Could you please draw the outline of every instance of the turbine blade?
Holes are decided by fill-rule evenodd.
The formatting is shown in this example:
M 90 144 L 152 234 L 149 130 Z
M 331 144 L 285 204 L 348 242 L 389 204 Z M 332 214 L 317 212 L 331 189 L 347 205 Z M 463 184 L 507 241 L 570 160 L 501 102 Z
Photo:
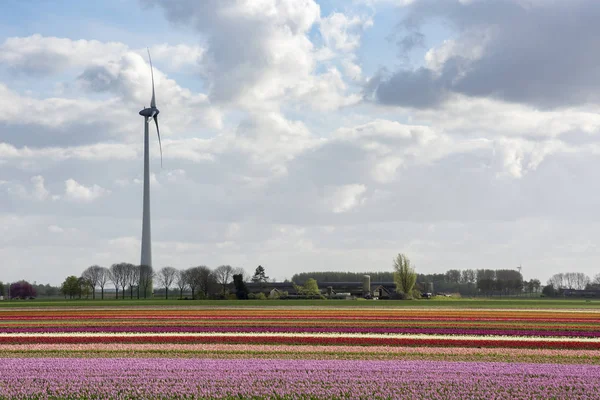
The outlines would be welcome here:
M 161 139 L 159 130 L 158 119 L 158 115 L 155 114 L 153 117 L 154 121 L 156 125 L 158 138 L 159 142 L 160 153 L 161 157 L 161 169 L 163 165 L 162 154 L 162 150 Z
M 149 59 L 151 70 L 152 88 L 152 92 L 151 107 L 156 107 L 155 94 L 154 82 L 153 73 L 153 68 L 150 53 L 148 48 L 147 48 Z

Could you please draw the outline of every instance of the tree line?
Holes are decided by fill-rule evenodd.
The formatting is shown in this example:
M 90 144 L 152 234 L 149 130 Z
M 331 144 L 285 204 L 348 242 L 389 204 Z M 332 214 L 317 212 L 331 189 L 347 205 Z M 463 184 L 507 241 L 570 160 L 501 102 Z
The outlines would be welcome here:
M 421 292 L 458 293 L 462 295 L 512 295 L 524 292 L 533 293 L 539 292 L 541 288 L 541 283 L 537 278 L 526 282 L 519 271 L 507 269 L 492 270 L 488 269 L 451 269 L 443 273 L 424 274 L 416 272 L 416 280 L 413 288 Z M 315 279 L 320 282 L 361 282 L 364 275 L 369 275 L 372 282 L 395 282 L 398 269 L 401 265 L 411 262 L 403 255 L 405 259 L 397 257 L 394 263 L 394 271 L 384 272 L 380 271 L 374 272 L 341 272 L 337 271 L 307 272 L 296 274 L 291 278 L 293 282 L 302 283 L 310 278 Z
M 213 269 L 203 265 L 184 269 L 178 269 L 168 266 L 155 271 L 151 267 L 139 266 L 128 263 L 117 263 L 107 268 L 95 265 L 89 267 L 79 276 L 68 276 L 59 288 L 48 285 L 32 285 L 25 281 L 14 282 L 8 287 L 0 281 L 0 296 L 24 298 L 61 294 L 70 298 L 91 296 L 95 300 L 98 289 L 103 300 L 107 285 L 114 286 L 115 298 L 147 298 L 152 296 L 155 283 L 164 293 L 165 298 L 169 298 L 169 290 L 178 291 L 179 298 L 183 298 L 184 292 L 191 292 L 191 298 L 207 299 L 212 298 L 226 298 L 229 294 L 230 288 L 234 286 L 239 298 L 247 298 L 248 294 L 245 282 L 265 282 L 269 280 L 263 267 L 259 265 L 253 276 L 248 276 L 243 268 L 235 268 L 229 265 L 222 265 Z M 554 274 L 543 288 L 539 279 L 524 280 L 520 271 L 508 269 L 449 269 L 444 273 L 422 274 L 417 273 L 406 256 L 401 253 L 394 260 L 393 271 L 355 272 L 327 271 L 323 272 L 304 272 L 293 275 L 291 280 L 296 288 L 302 288 L 308 281 L 310 287 L 315 286 L 317 282 L 361 282 L 364 275 L 369 275 L 372 282 L 396 282 L 397 292 L 406 297 L 412 297 L 423 292 L 442 293 L 458 293 L 464 296 L 484 295 L 489 296 L 507 296 L 542 293 L 547 296 L 561 295 L 564 290 L 600 290 L 600 273 L 592 279 L 584 273 L 572 272 Z
M 548 280 L 547 284 L 543 289 L 543 293 L 548 296 L 560 296 L 566 290 L 573 290 L 600 291 L 600 273 L 595 275 L 593 279 L 583 273 L 577 272 L 569 272 L 567 273 L 559 273 L 555 274 Z
M 229 265 L 222 265 L 213 269 L 203 265 L 184 269 L 177 269 L 171 266 L 167 266 L 155 271 L 150 267 L 136 265 L 128 263 L 117 263 L 108 268 L 95 265 L 89 267 L 78 277 L 74 275 L 66 277 L 59 290 L 65 297 L 74 298 L 89 297 L 90 293 L 94 300 L 99 289 L 101 299 L 105 298 L 105 288 L 109 285 L 114 287 L 116 299 L 129 297 L 131 299 L 150 298 L 154 290 L 154 283 L 158 289 L 164 289 L 164 296 L 168 299 L 170 290 L 176 290 L 182 299 L 185 292 L 190 291 L 192 299 L 224 298 L 229 294 L 229 287 L 235 280 L 237 275 L 242 283 L 249 280 L 257 282 L 266 282 L 268 278 L 262 266 L 258 266 L 253 276 L 249 277 L 243 268 L 235 268 Z
M 564 290 L 600 290 L 600 273 L 595 275 L 593 279 L 581 272 L 556 273 L 549 279 L 544 287 L 539 279 L 524 280 L 520 271 L 509 269 L 500 269 L 496 270 L 486 269 L 450 269 L 443 273 L 424 274 L 416 273 L 416 280 L 414 286 L 414 291 L 441 293 L 458 293 L 463 296 L 474 296 L 478 295 L 491 296 L 509 296 L 527 294 L 532 295 L 541 293 L 547 296 L 554 296 L 561 295 Z M 395 263 L 395 270 L 388 272 L 346 272 L 334 271 L 302 272 L 293 276 L 292 281 L 301 283 L 311 278 L 321 282 L 361 282 L 364 275 L 369 275 L 372 282 L 396 282 L 398 269 L 403 263 L 402 259 L 396 258 Z

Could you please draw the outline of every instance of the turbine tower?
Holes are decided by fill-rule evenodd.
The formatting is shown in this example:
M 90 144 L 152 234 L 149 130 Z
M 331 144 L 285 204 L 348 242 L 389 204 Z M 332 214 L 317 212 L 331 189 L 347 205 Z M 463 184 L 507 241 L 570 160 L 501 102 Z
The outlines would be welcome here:
M 145 108 L 138 113 L 144 117 L 144 172 L 143 195 L 143 215 L 142 228 L 140 284 L 139 283 L 140 293 L 143 293 L 143 297 L 148 297 L 152 292 L 152 262 L 151 239 L 150 195 L 149 155 L 149 122 L 153 119 L 156 125 L 161 157 L 161 168 L 162 166 L 162 149 L 158 121 L 159 111 L 156 104 L 152 62 L 149 50 L 148 55 L 151 69 L 152 89 L 152 96 L 149 108 Z

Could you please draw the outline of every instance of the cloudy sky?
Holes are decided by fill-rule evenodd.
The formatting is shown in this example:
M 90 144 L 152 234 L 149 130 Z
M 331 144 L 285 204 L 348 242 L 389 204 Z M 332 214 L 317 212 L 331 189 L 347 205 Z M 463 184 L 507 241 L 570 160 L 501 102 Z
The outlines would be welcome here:
M 515 268 L 522 264 L 524 277 L 545 280 L 555 272 L 580 271 L 592 276 L 600 271 L 600 178 L 600 51 L 600 1 L 590 0 L 106 0 L 99 2 L 23 0 L 5 0 L 0 22 L 0 281 L 23 279 L 57 284 L 93 264 L 107 266 L 120 260 L 139 264 L 142 208 L 143 120 L 137 112 L 150 102 L 150 72 L 145 50 L 148 46 L 153 56 L 164 157 L 162 170 L 155 130 L 151 140 L 153 267 L 231 264 L 251 272 L 261 263 L 271 277 L 282 279 L 305 270 L 390 270 L 396 253 L 407 253 L 420 273 L 441 272 L 451 268 Z

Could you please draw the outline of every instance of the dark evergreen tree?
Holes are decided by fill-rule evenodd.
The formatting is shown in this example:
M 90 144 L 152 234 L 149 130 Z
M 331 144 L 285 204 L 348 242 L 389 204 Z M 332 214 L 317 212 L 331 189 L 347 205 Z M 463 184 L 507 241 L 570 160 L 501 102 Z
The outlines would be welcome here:
M 260 264 L 256 269 L 251 281 L 255 283 L 267 282 L 269 278 L 265 273 L 265 269 Z
M 233 281 L 236 292 L 236 296 L 238 299 L 243 300 L 248 299 L 248 289 L 243 279 L 243 274 L 234 274 L 233 277 Z

